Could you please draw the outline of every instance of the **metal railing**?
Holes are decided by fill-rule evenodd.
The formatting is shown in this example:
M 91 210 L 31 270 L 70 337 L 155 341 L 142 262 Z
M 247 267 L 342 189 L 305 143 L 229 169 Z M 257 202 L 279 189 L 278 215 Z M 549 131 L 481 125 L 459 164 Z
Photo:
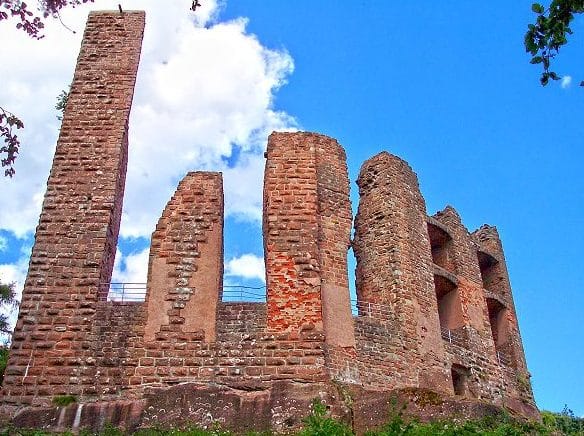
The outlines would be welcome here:
M 266 302 L 266 287 L 264 286 L 254 287 L 250 286 L 230 285 L 225 285 L 223 288 L 223 295 L 222 302 Z
M 462 329 L 452 330 L 445 327 L 441 327 L 441 335 L 444 340 L 454 345 L 466 348 L 467 346 L 467 338 Z
M 108 301 L 120 303 L 141 302 L 145 301 L 147 287 L 147 283 L 133 283 L 114 282 L 110 283 L 102 283 L 100 286 L 100 295 L 103 295 Z M 223 301 L 230 302 L 248 301 L 251 302 L 266 302 L 265 286 L 256 287 L 235 285 L 225 285 L 223 288 Z
M 107 301 L 128 303 L 131 302 L 142 302 L 145 300 L 146 290 L 146 283 L 131 283 L 114 282 L 110 283 L 105 283 L 101 284 L 101 291 L 103 294 L 107 294 Z

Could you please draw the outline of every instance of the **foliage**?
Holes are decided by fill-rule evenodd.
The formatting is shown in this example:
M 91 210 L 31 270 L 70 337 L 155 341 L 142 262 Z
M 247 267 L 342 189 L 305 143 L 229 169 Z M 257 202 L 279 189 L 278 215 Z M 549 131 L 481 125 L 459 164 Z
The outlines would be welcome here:
M 24 127 L 23 123 L 20 119 L 10 112 L 0 107 L 0 138 L 4 138 L 4 144 L 0 148 L 2 167 L 8 167 L 5 171 L 5 176 L 13 176 L 15 172 L 13 165 L 19 150 L 20 144 L 19 139 L 12 129 L 20 129 Z
M 551 69 L 551 60 L 556 57 L 561 47 L 567 43 L 567 35 L 571 35 L 573 32 L 570 25 L 574 18 L 574 14 L 584 13 L 584 0 L 552 0 L 550 5 L 547 10 L 539 3 L 532 4 L 532 11 L 537 14 L 536 23 L 529 24 L 524 39 L 525 50 L 532 56 L 530 63 L 535 64 L 542 64 L 543 70 L 540 81 L 543 86 L 547 85 L 550 80 L 559 80 L 561 77 Z M 579 84 L 584 87 L 584 80 Z
M 7 365 L 9 354 L 9 348 L 5 345 L 1 346 L 0 347 L 0 385 L 2 384 L 5 370 Z
M 27 3 L 21 0 L 0 0 L 0 21 L 12 18 L 17 20 L 16 28 L 24 31 L 30 36 L 40 40 L 43 36 L 41 32 L 44 27 L 43 18 L 51 17 L 59 17 L 60 10 L 64 7 L 69 6 L 74 7 L 83 3 L 93 2 L 93 0 L 39 0 L 40 7 L 38 11 L 40 14 L 33 13 L 28 7 Z
M 55 109 L 59 111 L 61 115 L 57 115 L 57 120 L 62 121 L 64 113 L 68 100 L 70 91 L 62 90 L 60 94 L 57 97 L 57 102 L 55 105 Z
M 555 430 L 564 435 L 584 435 L 584 418 L 579 418 L 575 416 L 572 410 L 565 405 L 561 413 L 555 413 L 547 411 L 542 411 L 542 419 L 545 427 L 551 430 Z
M 332 418 L 328 415 L 327 408 L 320 400 L 314 400 L 312 404 L 312 412 L 304 421 L 305 426 L 299 434 L 301 436 L 325 436 L 329 435 L 342 436 L 349 436 L 353 434 L 352 430 L 344 423 Z
M 10 283 L 8 284 L 0 282 L 0 307 L 2 308 L 2 312 L 0 314 L 0 333 L 7 335 L 10 335 L 12 332 L 10 327 L 8 318 L 13 309 L 17 307 L 18 303 L 15 294 L 14 283 Z M 6 313 L 3 312 L 6 308 Z
M 55 406 L 64 407 L 77 402 L 77 399 L 75 395 L 60 395 L 53 397 L 52 401 Z

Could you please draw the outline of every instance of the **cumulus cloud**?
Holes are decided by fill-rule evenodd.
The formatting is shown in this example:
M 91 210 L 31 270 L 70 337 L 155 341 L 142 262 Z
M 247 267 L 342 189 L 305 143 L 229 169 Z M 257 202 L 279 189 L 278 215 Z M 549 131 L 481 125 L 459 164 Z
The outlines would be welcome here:
M 119 249 L 116 252 L 116 257 L 112 274 L 112 282 L 117 283 L 146 283 L 148 268 L 149 246 L 143 250 L 124 256 Z
M 225 263 L 225 273 L 227 277 L 240 277 L 246 279 L 256 279 L 265 282 L 265 275 L 264 258 L 252 254 L 245 254 L 231 259 Z
M 206 0 L 195 14 L 189 13 L 187 2 L 166 2 L 163 7 L 155 0 L 127 0 L 124 9 L 146 9 L 147 22 L 130 124 L 130 152 L 121 233 L 123 237 L 149 237 L 162 210 L 182 177 L 190 170 L 225 171 L 226 213 L 258 222 L 261 216 L 261 182 L 263 174 L 263 151 L 267 136 L 273 130 L 293 130 L 297 124 L 292 116 L 273 107 L 274 93 L 285 84 L 294 67 L 292 57 L 284 51 L 267 48 L 246 29 L 247 21 L 243 18 L 225 22 L 216 22 L 220 8 L 217 1 Z M 16 168 L 16 180 L 1 180 L 6 206 L 0 215 L 0 228 L 8 230 L 20 237 L 32 232 L 37 222 L 58 130 L 54 105 L 60 90 L 67 87 L 71 79 L 88 7 L 65 8 L 62 14 L 62 21 L 79 32 L 72 34 L 57 22 L 48 20 L 44 40 L 34 41 L 7 25 L 0 26 L 0 39 L 11 42 L 3 47 L 3 59 L 18 59 L 18 62 L 2 62 L 0 66 L 3 85 L 0 89 L 0 105 L 18 114 L 25 122 L 25 130 L 19 135 L 23 144 Z M 117 2 L 104 0 L 90 7 L 117 9 Z M 227 161 L 232 155 L 235 146 L 239 149 L 239 159 Z
M 572 77 L 568 75 L 562 77 L 560 85 L 562 89 L 566 89 L 567 88 L 571 85 L 572 79 Z
M 109 292 L 108 299 L 113 300 L 136 301 L 142 301 L 146 292 L 146 285 L 148 269 L 149 247 L 140 251 L 124 256 L 118 247 L 116 254 Z

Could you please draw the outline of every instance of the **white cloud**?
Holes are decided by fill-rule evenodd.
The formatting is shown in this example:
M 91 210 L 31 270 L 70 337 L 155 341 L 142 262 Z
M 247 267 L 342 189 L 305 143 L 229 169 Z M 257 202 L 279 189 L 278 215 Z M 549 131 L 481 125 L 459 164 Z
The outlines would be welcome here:
M 292 116 L 273 108 L 274 93 L 284 84 L 294 68 L 292 57 L 284 51 L 267 49 L 255 36 L 247 32 L 245 19 L 219 23 L 215 21 L 219 10 L 217 1 L 206 0 L 193 16 L 186 2 L 167 2 L 162 6 L 155 0 L 126 0 L 124 9 L 143 9 L 147 10 L 146 29 L 130 124 L 130 152 L 121 233 L 125 237 L 150 236 L 158 218 L 180 179 L 190 170 L 223 170 L 225 174 L 226 213 L 259 222 L 261 215 L 261 186 L 263 174 L 263 152 L 268 134 L 273 130 L 290 130 L 297 126 Z M 38 219 L 58 131 L 54 107 L 57 96 L 71 81 L 88 6 L 64 9 L 61 17 L 68 26 L 78 31 L 74 36 L 56 21 L 48 20 L 45 39 L 35 42 L 5 22 L 0 28 L 0 39 L 12 42 L 3 46 L 3 58 L 19 61 L 0 63 L 0 75 L 4 82 L 0 90 L 0 105 L 18 114 L 25 121 L 25 130 L 19 134 L 22 143 L 21 154 L 16 163 L 17 174 L 15 180 L 1 179 L 6 206 L 0 214 L 0 227 L 21 237 L 33 231 Z M 223 158 L 231 156 L 235 144 L 241 151 L 239 159 L 228 168 Z M 117 2 L 104 0 L 90 7 L 117 9 Z
M 150 247 L 147 247 L 141 251 L 124 256 L 119 249 L 116 252 L 116 256 L 111 281 L 115 283 L 146 283 L 148 268 L 148 262 Z
M 265 282 L 265 275 L 264 258 L 251 254 L 243 254 L 242 256 L 231 259 L 225 263 L 225 272 L 226 276 L 234 276 L 241 277 L 245 279 L 257 279 Z
M 572 77 L 568 75 L 562 77 L 560 85 L 562 89 L 566 89 L 567 88 L 571 85 L 572 79 Z
M 141 251 L 124 256 L 121 251 L 117 248 L 115 259 L 108 299 L 117 300 L 122 298 L 126 301 L 142 301 L 145 295 L 148 269 L 148 262 L 150 247 L 147 247 Z
M 226 215 L 232 215 L 247 220 L 260 222 L 262 215 L 263 175 L 265 158 L 261 155 L 250 155 L 242 158 L 240 164 L 232 168 L 227 168 L 223 170 L 223 175 L 225 195 Z

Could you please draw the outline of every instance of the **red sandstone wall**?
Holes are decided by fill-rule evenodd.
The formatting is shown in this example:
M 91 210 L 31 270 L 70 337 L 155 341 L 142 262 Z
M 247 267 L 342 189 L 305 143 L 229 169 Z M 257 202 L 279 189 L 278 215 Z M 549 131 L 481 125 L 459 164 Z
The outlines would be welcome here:
M 316 147 L 317 188 L 318 198 L 318 236 L 321 283 L 321 296 L 323 303 L 323 320 L 327 345 L 331 347 L 340 347 L 348 351 L 350 356 L 353 356 L 355 344 L 349 294 L 347 262 L 347 252 L 350 246 L 350 239 L 352 227 L 352 214 L 349 196 L 349 182 L 345 151 L 336 140 L 322 135 L 310 135 Z M 352 359 L 347 360 L 348 365 Z
M 273 132 L 268 139 L 264 180 L 264 210 L 263 217 L 264 249 L 266 272 L 268 329 L 275 331 L 297 331 L 308 328 L 322 331 L 322 306 L 320 292 L 320 268 L 318 242 L 318 201 L 315 147 L 311 140 L 310 134 Z
M 33 248 L 3 390 L 7 402 L 30 403 L 43 396 L 94 393 L 95 359 L 91 333 L 99 299 L 105 299 L 106 293 L 99 293 L 100 283 L 109 282 L 115 254 L 120 219 L 126 167 L 128 122 L 140 52 L 144 23 L 144 12 L 111 13 L 97 12 L 89 15 L 57 146 Z
M 214 341 L 217 304 L 221 301 L 223 272 L 223 192 L 222 177 L 221 173 L 191 172 L 181 181 L 175 193 L 167 205 L 152 236 L 149 262 L 148 283 L 146 302 L 148 316 L 145 331 L 145 341 L 162 341 L 171 339 L 176 333 L 188 338 L 191 333 L 198 337 L 202 334 L 206 341 Z
M 466 395 L 473 398 L 482 398 L 500 404 L 504 393 L 504 387 L 500 384 L 501 370 L 498 363 L 490 327 L 486 303 L 483 294 L 481 277 L 477 258 L 475 245 L 457 212 L 449 206 L 428 219 L 429 223 L 439 226 L 446 231 L 451 239 L 450 245 L 452 273 L 458 286 L 454 292 L 458 300 L 451 302 L 461 311 L 462 317 L 460 326 L 452 330 L 452 338 L 449 342 L 447 337 L 444 342 L 447 352 L 447 359 L 449 367 L 454 364 L 468 371 Z
M 433 281 L 433 266 L 426 224 L 425 204 L 419 190 L 417 178 L 406 162 L 384 151 L 363 164 L 358 179 L 360 197 L 359 208 L 355 221 L 355 237 L 353 245 L 357 262 L 356 279 L 360 316 L 372 318 L 365 323 L 360 320 L 356 338 L 359 362 L 363 367 L 360 378 L 368 378 L 364 381 L 372 386 L 423 387 L 448 392 L 452 390 L 449 375 L 443 365 L 445 356 L 440 334 L 437 305 Z M 381 342 L 372 342 L 371 338 L 380 338 Z
M 499 301 L 505 308 L 506 326 L 508 341 L 503 347 L 502 351 L 510 360 L 509 364 L 502 366 L 506 391 L 504 400 L 506 405 L 519 409 L 525 405 L 534 409 L 535 405 L 530 380 L 530 374 L 527 368 L 526 361 L 508 274 L 502 244 L 496 228 L 488 225 L 484 225 L 472 233 L 471 237 L 477 245 L 477 250 L 488 254 L 497 261 L 483 288 L 484 297 Z

